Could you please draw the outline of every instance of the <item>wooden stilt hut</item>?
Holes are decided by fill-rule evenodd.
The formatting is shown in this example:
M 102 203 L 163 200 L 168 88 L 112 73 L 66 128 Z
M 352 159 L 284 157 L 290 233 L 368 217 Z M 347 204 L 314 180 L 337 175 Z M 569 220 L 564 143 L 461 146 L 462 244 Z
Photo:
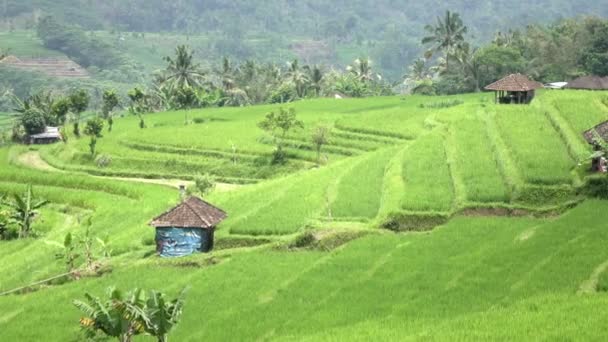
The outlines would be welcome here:
M 484 89 L 495 92 L 495 97 L 496 103 L 509 104 L 529 104 L 534 98 L 536 89 L 543 88 L 543 84 L 530 80 L 527 76 L 520 74 L 512 74 L 487 86 Z
M 192 196 L 187 198 L 177 206 L 152 220 L 150 225 L 156 228 L 156 237 L 157 253 L 163 257 L 173 257 L 184 256 L 199 252 L 210 252 L 213 248 L 215 227 L 228 216 L 226 213 L 220 209 L 215 207 L 199 198 Z

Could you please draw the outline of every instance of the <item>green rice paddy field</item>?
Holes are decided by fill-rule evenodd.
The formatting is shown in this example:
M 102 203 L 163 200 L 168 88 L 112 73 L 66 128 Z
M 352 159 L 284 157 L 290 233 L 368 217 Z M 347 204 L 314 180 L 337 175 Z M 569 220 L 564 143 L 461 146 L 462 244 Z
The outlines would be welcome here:
M 103 296 L 107 287 L 157 289 L 172 295 L 189 285 L 184 318 L 169 338 L 174 341 L 233 340 L 602 340 L 607 338 L 604 327 L 608 322 L 608 234 L 608 202 L 583 196 L 589 150 L 580 133 L 608 118 L 607 92 L 542 91 L 531 106 L 497 106 L 490 94 L 473 94 L 454 97 L 392 97 L 356 100 L 310 100 L 291 104 L 306 127 L 288 136 L 288 160 L 283 166 L 270 166 L 268 157 L 274 146 L 256 125 L 273 106 L 199 110 L 187 113 L 192 123 L 184 126 L 184 111 L 146 115 L 147 129 L 139 129 L 136 117 L 116 119 L 114 129 L 98 141 L 98 153 L 111 157 L 113 163 L 102 169 L 88 155 L 88 140 L 70 137 L 66 143 L 34 148 L 15 146 L 0 149 L 0 193 L 20 192 L 31 183 L 37 195 L 52 201 L 36 222 L 39 238 L 0 243 L 0 293 L 62 273 L 62 265 L 55 259 L 56 247 L 68 231 L 82 235 L 86 221 L 98 237 L 110 236 L 112 272 L 99 277 L 34 288 L 33 292 L 0 296 L 0 341 L 79 341 L 79 313 L 70 302 L 89 292 Z M 153 229 L 146 223 L 178 201 L 177 189 L 148 182 L 174 184 L 187 181 L 203 173 L 215 174 L 222 182 L 206 199 L 226 210 L 230 217 L 219 226 L 214 253 L 170 260 L 154 256 Z M 322 166 L 316 166 L 316 155 L 309 141 L 310 131 L 319 124 L 333 127 L 330 142 L 322 151 Z M 293 248 L 304 234 L 312 234 L 318 243 Z

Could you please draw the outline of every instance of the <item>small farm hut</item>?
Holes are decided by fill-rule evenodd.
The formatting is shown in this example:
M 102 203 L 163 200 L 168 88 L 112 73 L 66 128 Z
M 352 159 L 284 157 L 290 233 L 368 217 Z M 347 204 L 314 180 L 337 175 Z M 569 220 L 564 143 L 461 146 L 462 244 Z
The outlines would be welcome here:
M 46 127 L 44 133 L 36 134 L 29 136 L 30 144 L 49 144 L 57 142 L 62 140 L 62 137 L 58 127 Z
M 582 76 L 568 83 L 568 84 L 565 88 L 569 89 L 590 90 L 608 90 L 608 77 L 590 76 Z
M 152 220 L 150 225 L 156 228 L 156 237 L 157 253 L 163 257 L 173 257 L 184 256 L 199 252 L 210 252 L 213 248 L 215 227 L 228 216 L 226 213 L 220 209 L 215 207 L 199 198 L 192 196 L 182 201 L 179 205 Z
M 496 103 L 509 104 L 527 104 L 531 102 L 535 95 L 535 90 L 543 87 L 542 83 L 530 80 L 527 76 L 520 74 L 512 74 L 485 87 L 486 90 L 493 91 L 495 92 Z
M 589 144 L 593 146 L 595 152 L 591 158 L 592 162 L 591 169 L 594 172 L 599 172 L 604 173 L 608 172 L 608 161 L 604 152 L 602 145 L 608 142 L 608 121 L 606 121 L 584 132 L 583 135 L 585 139 Z

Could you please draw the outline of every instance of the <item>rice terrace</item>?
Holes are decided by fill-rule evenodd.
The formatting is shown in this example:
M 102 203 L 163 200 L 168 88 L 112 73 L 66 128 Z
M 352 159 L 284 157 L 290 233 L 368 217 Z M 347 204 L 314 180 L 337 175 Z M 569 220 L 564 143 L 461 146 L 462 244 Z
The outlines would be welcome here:
M 361 57 L 342 65 L 343 51 L 374 51 L 387 41 L 370 33 L 375 26 L 355 10 L 336 36 L 303 35 L 315 25 L 304 20 L 272 24 L 292 29 L 268 56 L 255 49 L 264 30 L 253 24 L 250 32 L 237 34 L 222 26 L 198 32 L 174 12 L 171 29 L 149 21 L 156 11 L 132 12 L 128 21 L 119 15 L 125 8 L 90 2 L 75 15 L 68 2 L 26 1 L 22 11 L 6 2 L 0 28 L 0 341 L 367 341 L 606 340 L 608 319 L 608 168 L 608 20 L 582 12 L 580 17 L 536 24 L 475 39 L 470 31 L 482 30 L 475 10 L 469 13 L 473 26 L 466 27 L 460 14 L 442 10 L 420 31 L 414 60 L 404 59 L 406 76 L 394 75 L 390 66 Z M 333 49 L 301 64 L 295 57 L 287 64 L 274 62 L 300 41 Z M 253 48 L 255 58 L 215 58 L 214 53 L 235 53 L 226 42 L 207 45 L 213 31 Z M 68 63 L 76 76 L 72 77 L 10 65 L 32 60 Z M 273 26 L 243 8 L 241 21 Z M 572 51 L 556 57 L 555 46 L 572 46 Z M 546 3 L 566 13 L 558 0 Z M 177 12 L 200 11 L 196 4 Z M 166 54 L 161 45 L 177 42 Z M 273 0 L 278 8 L 296 6 Z M 133 53 L 147 44 L 156 48 Z M 86 8 L 103 18 L 88 17 Z M 383 0 L 377 6 L 391 13 Z

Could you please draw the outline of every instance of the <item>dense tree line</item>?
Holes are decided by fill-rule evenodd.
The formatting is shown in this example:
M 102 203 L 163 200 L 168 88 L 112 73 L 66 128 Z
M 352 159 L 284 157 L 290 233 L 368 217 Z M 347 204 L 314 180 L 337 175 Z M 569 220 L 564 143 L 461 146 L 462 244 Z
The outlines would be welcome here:
M 467 36 L 467 27 L 461 17 L 455 13 L 449 12 L 437 19 L 437 24 L 426 26 L 427 36 L 422 41 L 428 48 L 427 53 L 410 66 L 409 71 L 405 78 L 407 84 L 417 93 L 430 94 L 440 93 L 445 94 L 479 91 L 486 85 L 511 73 L 524 73 L 541 82 L 567 81 L 582 75 L 608 76 L 608 20 L 595 17 L 561 20 L 555 23 L 546 25 L 530 25 L 523 29 L 509 30 L 505 32 L 497 32 L 490 43 L 476 47 Z
M 229 58 L 224 58 L 221 64 L 211 69 L 204 69 L 195 61 L 193 51 L 185 46 L 178 46 L 174 57 L 165 57 L 167 67 L 155 74 L 152 84 L 145 89 L 138 87 L 130 91 L 128 95 L 131 103 L 129 108 L 131 113 L 140 117 L 140 127 L 145 128 L 144 113 L 154 111 L 174 109 L 186 109 L 216 106 L 241 106 L 265 103 L 287 103 L 306 98 L 333 96 L 359 97 L 389 95 L 393 94 L 392 84 L 384 81 L 382 77 L 373 70 L 372 62 L 366 58 L 358 58 L 346 69 L 340 70 L 318 65 L 301 65 L 297 59 L 282 66 L 274 63 L 261 63 L 251 60 L 240 63 L 233 63 Z

